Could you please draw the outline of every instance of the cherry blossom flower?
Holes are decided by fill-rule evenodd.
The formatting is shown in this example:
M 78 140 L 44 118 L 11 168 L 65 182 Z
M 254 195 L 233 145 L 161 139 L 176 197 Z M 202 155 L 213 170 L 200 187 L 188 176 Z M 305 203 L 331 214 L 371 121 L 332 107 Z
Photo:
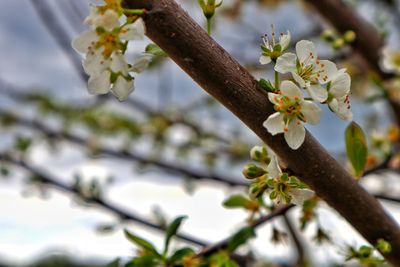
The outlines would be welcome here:
M 330 109 L 338 115 L 341 119 L 346 120 L 351 120 L 353 115 L 350 109 L 349 95 L 350 93 L 351 79 L 349 74 L 345 72 L 345 69 L 341 69 L 333 79 L 330 84 L 329 89 L 329 94 L 327 102 Z
M 287 199 L 290 199 L 290 202 L 299 205 L 303 205 L 304 201 L 313 197 L 316 194 L 312 190 L 305 188 L 299 188 L 288 185 L 284 187 L 284 190 L 279 192 L 275 201 L 279 204 L 282 202 L 287 202 Z M 285 175 L 282 171 L 280 167 L 276 156 L 271 156 L 271 160 L 266 169 L 269 177 L 275 180 L 275 184 L 286 183 L 285 179 L 281 179 Z M 286 179 L 289 180 L 289 178 Z
M 284 133 L 284 137 L 289 146 L 293 149 L 298 149 L 304 141 L 305 135 L 305 130 L 303 124 L 305 122 L 312 124 L 318 124 L 320 120 L 321 109 L 314 103 L 303 99 L 303 94 L 299 87 L 291 81 L 282 81 L 280 89 L 280 94 L 268 93 L 269 100 L 275 105 L 276 112 L 269 116 L 267 120 L 262 125 L 273 135 Z
M 85 53 L 86 57 L 83 63 L 84 70 L 90 77 L 88 83 L 88 91 L 92 94 L 105 94 L 111 91 L 120 101 L 125 100 L 134 89 L 133 82 L 133 78 L 129 74 L 129 65 L 125 60 L 123 54 L 126 48 L 126 44 L 125 40 L 136 40 L 144 38 L 145 29 L 143 21 L 140 17 L 134 23 L 130 23 L 123 26 L 119 26 L 119 16 L 117 12 L 112 9 L 108 9 L 103 13 L 90 14 L 88 21 L 91 25 L 97 26 L 95 30 L 85 31 L 73 41 L 72 45 L 77 52 Z M 143 66 L 137 66 L 137 68 L 141 67 L 143 70 Z M 141 65 L 145 64 L 142 61 Z
M 382 55 L 381 66 L 383 70 L 388 72 L 393 73 L 400 75 L 400 50 L 396 50 L 388 47 L 384 47 L 382 50 Z
M 286 34 L 281 33 L 279 37 L 279 41 L 277 43 L 275 40 L 275 34 L 273 31 L 271 42 L 269 39 L 267 35 L 263 36 L 262 38 L 263 44 L 261 47 L 262 51 L 262 55 L 259 60 L 260 63 L 264 65 L 276 60 L 288 47 L 290 43 L 291 37 L 290 33 L 288 30 Z
M 329 83 L 336 74 L 337 70 L 336 65 L 332 62 L 328 60 L 319 60 L 314 44 L 311 41 L 303 40 L 296 43 L 296 54 L 292 53 L 286 53 L 278 58 L 275 67 L 275 71 L 283 74 L 287 73 L 291 73 L 295 81 L 303 88 L 305 88 L 313 99 L 320 102 L 324 102 L 328 96 L 328 91 L 321 85 Z

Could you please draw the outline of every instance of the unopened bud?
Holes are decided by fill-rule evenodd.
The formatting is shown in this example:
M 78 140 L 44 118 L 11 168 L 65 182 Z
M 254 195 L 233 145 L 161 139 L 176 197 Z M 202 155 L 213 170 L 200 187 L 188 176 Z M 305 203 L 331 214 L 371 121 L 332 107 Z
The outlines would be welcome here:
M 343 38 L 338 38 L 334 40 L 332 44 L 332 46 L 334 49 L 338 49 L 344 46 L 345 42 Z
M 325 30 L 322 34 L 322 38 L 327 41 L 329 42 L 333 42 L 335 39 L 335 35 L 333 31 L 329 29 L 327 30 Z
M 258 166 L 253 164 L 249 164 L 244 167 L 242 172 L 244 176 L 248 179 L 254 179 L 259 177 L 267 173 L 263 168 L 258 167 Z
M 255 160 L 256 161 L 263 162 L 267 162 L 269 158 L 268 157 L 268 153 L 265 147 L 261 146 L 254 146 L 250 151 L 250 155 L 251 159 Z
M 348 30 L 350 31 L 346 31 L 343 36 L 344 41 L 347 43 L 351 43 L 355 41 L 356 37 L 356 33 L 354 31 Z

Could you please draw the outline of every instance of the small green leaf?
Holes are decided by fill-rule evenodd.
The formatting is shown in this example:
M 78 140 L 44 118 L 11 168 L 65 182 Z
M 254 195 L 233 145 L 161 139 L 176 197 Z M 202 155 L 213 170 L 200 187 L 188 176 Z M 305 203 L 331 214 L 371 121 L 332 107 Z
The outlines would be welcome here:
M 155 44 L 151 43 L 152 44 L 147 45 L 145 49 L 145 52 L 149 54 L 151 54 L 155 56 L 166 57 L 167 55 L 160 47 Z
M 118 258 L 114 260 L 106 265 L 106 267 L 119 267 L 120 263 L 120 258 Z
M 194 250 L 193 249 L 188 247 L 184 247 L 184 248 L 179 249 L 174 252 L 173 254 L 168 260 L 169 263 L 176 263 L 182 260 L 184 257 L 189 255 L 194 254 Z
M 159 264 L 159 260 L 156 257 L 152 256 L 143 256 L 141 257 L 137 257 L 133 259 L 124 266 L 127 267 L 153 267 L 160 266 Z
M 357 177 L 361 177 L 365 167 L 367 159 L 368 152 L 367 147 L 367 143 L 365 135 L 363 131 L 359 125 L 354 122 L 350 123 L 345 132 L 345 136 L 346 148 L 347 156 L 352 165 L 354 170 Z
M 147 252 L 158 257 L 160 257 L 160 255 L 157 251 L 153 244 L 152 244 L 148 241 L 142 238 L 131 233 L 127 230 L 125 228 L 124 233 L 125 235 L 128 240 L 134 243 L 143 249 Z
M 233 195 L 231 196 L 223 202 L 223 206 L 226 208 L 243 208 L 247 209 L 251 204 L 252 203 L 251 200 L 246 197 L 242 195 L 236 194 L 238 195 Z
M 227 248 L 230 252 L 234 252 L 238 247 L 244 244 L 251 238 L 255 237 L 256 235 L 253 228 L 251 227 L 244 227 L 236 233 L 234 235 L 229 242 Z
M 167 228 L 166 231 L 166 235 L 164 252 L 166 253 L 168 250 L 169 244 L 171 239 L 177 232 L 183 220 L 187 218 L 187 216 L 179 216 L 181 217 L 177 217 Z
M 275 92 L 276 90 L 273 86 L 269 80 L 261 79 L 259 81 L 259 85 L 265 90 L 268 92 Z

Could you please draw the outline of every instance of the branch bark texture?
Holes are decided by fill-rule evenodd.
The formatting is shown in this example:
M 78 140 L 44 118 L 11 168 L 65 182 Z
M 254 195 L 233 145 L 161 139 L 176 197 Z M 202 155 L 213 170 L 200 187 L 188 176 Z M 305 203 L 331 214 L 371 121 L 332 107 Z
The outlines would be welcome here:
M 148 12 L 144 19 L 147 27 L 147 35 L 166 52 L 169 56 L 205 90 L 237 116 L 287 163 L 291 169 L 309 185 L 322 198 L 337 211 L 372 244 L 376 244 L 377 240 L 383 238 L 392 244 L 392 252 L 384 256 L 394 265 L 400 267 L 400 231 L 398 225 L 385 211 L 375 198 L 365 191 L 313 137 L 307 132 L 304 144 L 297 151 L 289 148 L 281 135 L 271 136 L 262 125 L 263 121 L 274 112 L 273 107 L 269 102 L 266 94 L 247 70 L 243 67 L 212 39 L 206 33 L 174 0 L 124 0 L 125 7 L 134 8 L 146 8 Z

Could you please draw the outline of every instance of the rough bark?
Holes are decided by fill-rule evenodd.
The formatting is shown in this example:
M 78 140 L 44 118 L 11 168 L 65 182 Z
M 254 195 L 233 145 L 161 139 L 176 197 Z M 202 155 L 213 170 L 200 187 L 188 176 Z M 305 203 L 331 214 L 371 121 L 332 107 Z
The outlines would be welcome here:
M 393 265 L 400 266 L 400 231 L 398 225 L 385 211 L 375 198 L 365 191 L 313 137 L 307 132 L 304 144 L 297 151 L 289 148 L 281 135 L 271 136 L 262 125 L 263 121 L 274 112 L 273 107 L 269 102 L 266 94 L 247 70 L 234 59 L 220 46 L 197 24 L 191 18 L 174 0 L 125 0 L 124 5 L 130 8 L 145 8 L 149 11 L 144 18 L 147 28 L 147 35 L 157 44 L 187 73 L 205 90 L 237 116 L 285 161 L 294 172 L 300 177 L 322 198 L 337 211 L 372 244 L 376 243 L 378 239 L 382 238 L 390 242 L 393 248 L 391 253 L 385 256 Z

